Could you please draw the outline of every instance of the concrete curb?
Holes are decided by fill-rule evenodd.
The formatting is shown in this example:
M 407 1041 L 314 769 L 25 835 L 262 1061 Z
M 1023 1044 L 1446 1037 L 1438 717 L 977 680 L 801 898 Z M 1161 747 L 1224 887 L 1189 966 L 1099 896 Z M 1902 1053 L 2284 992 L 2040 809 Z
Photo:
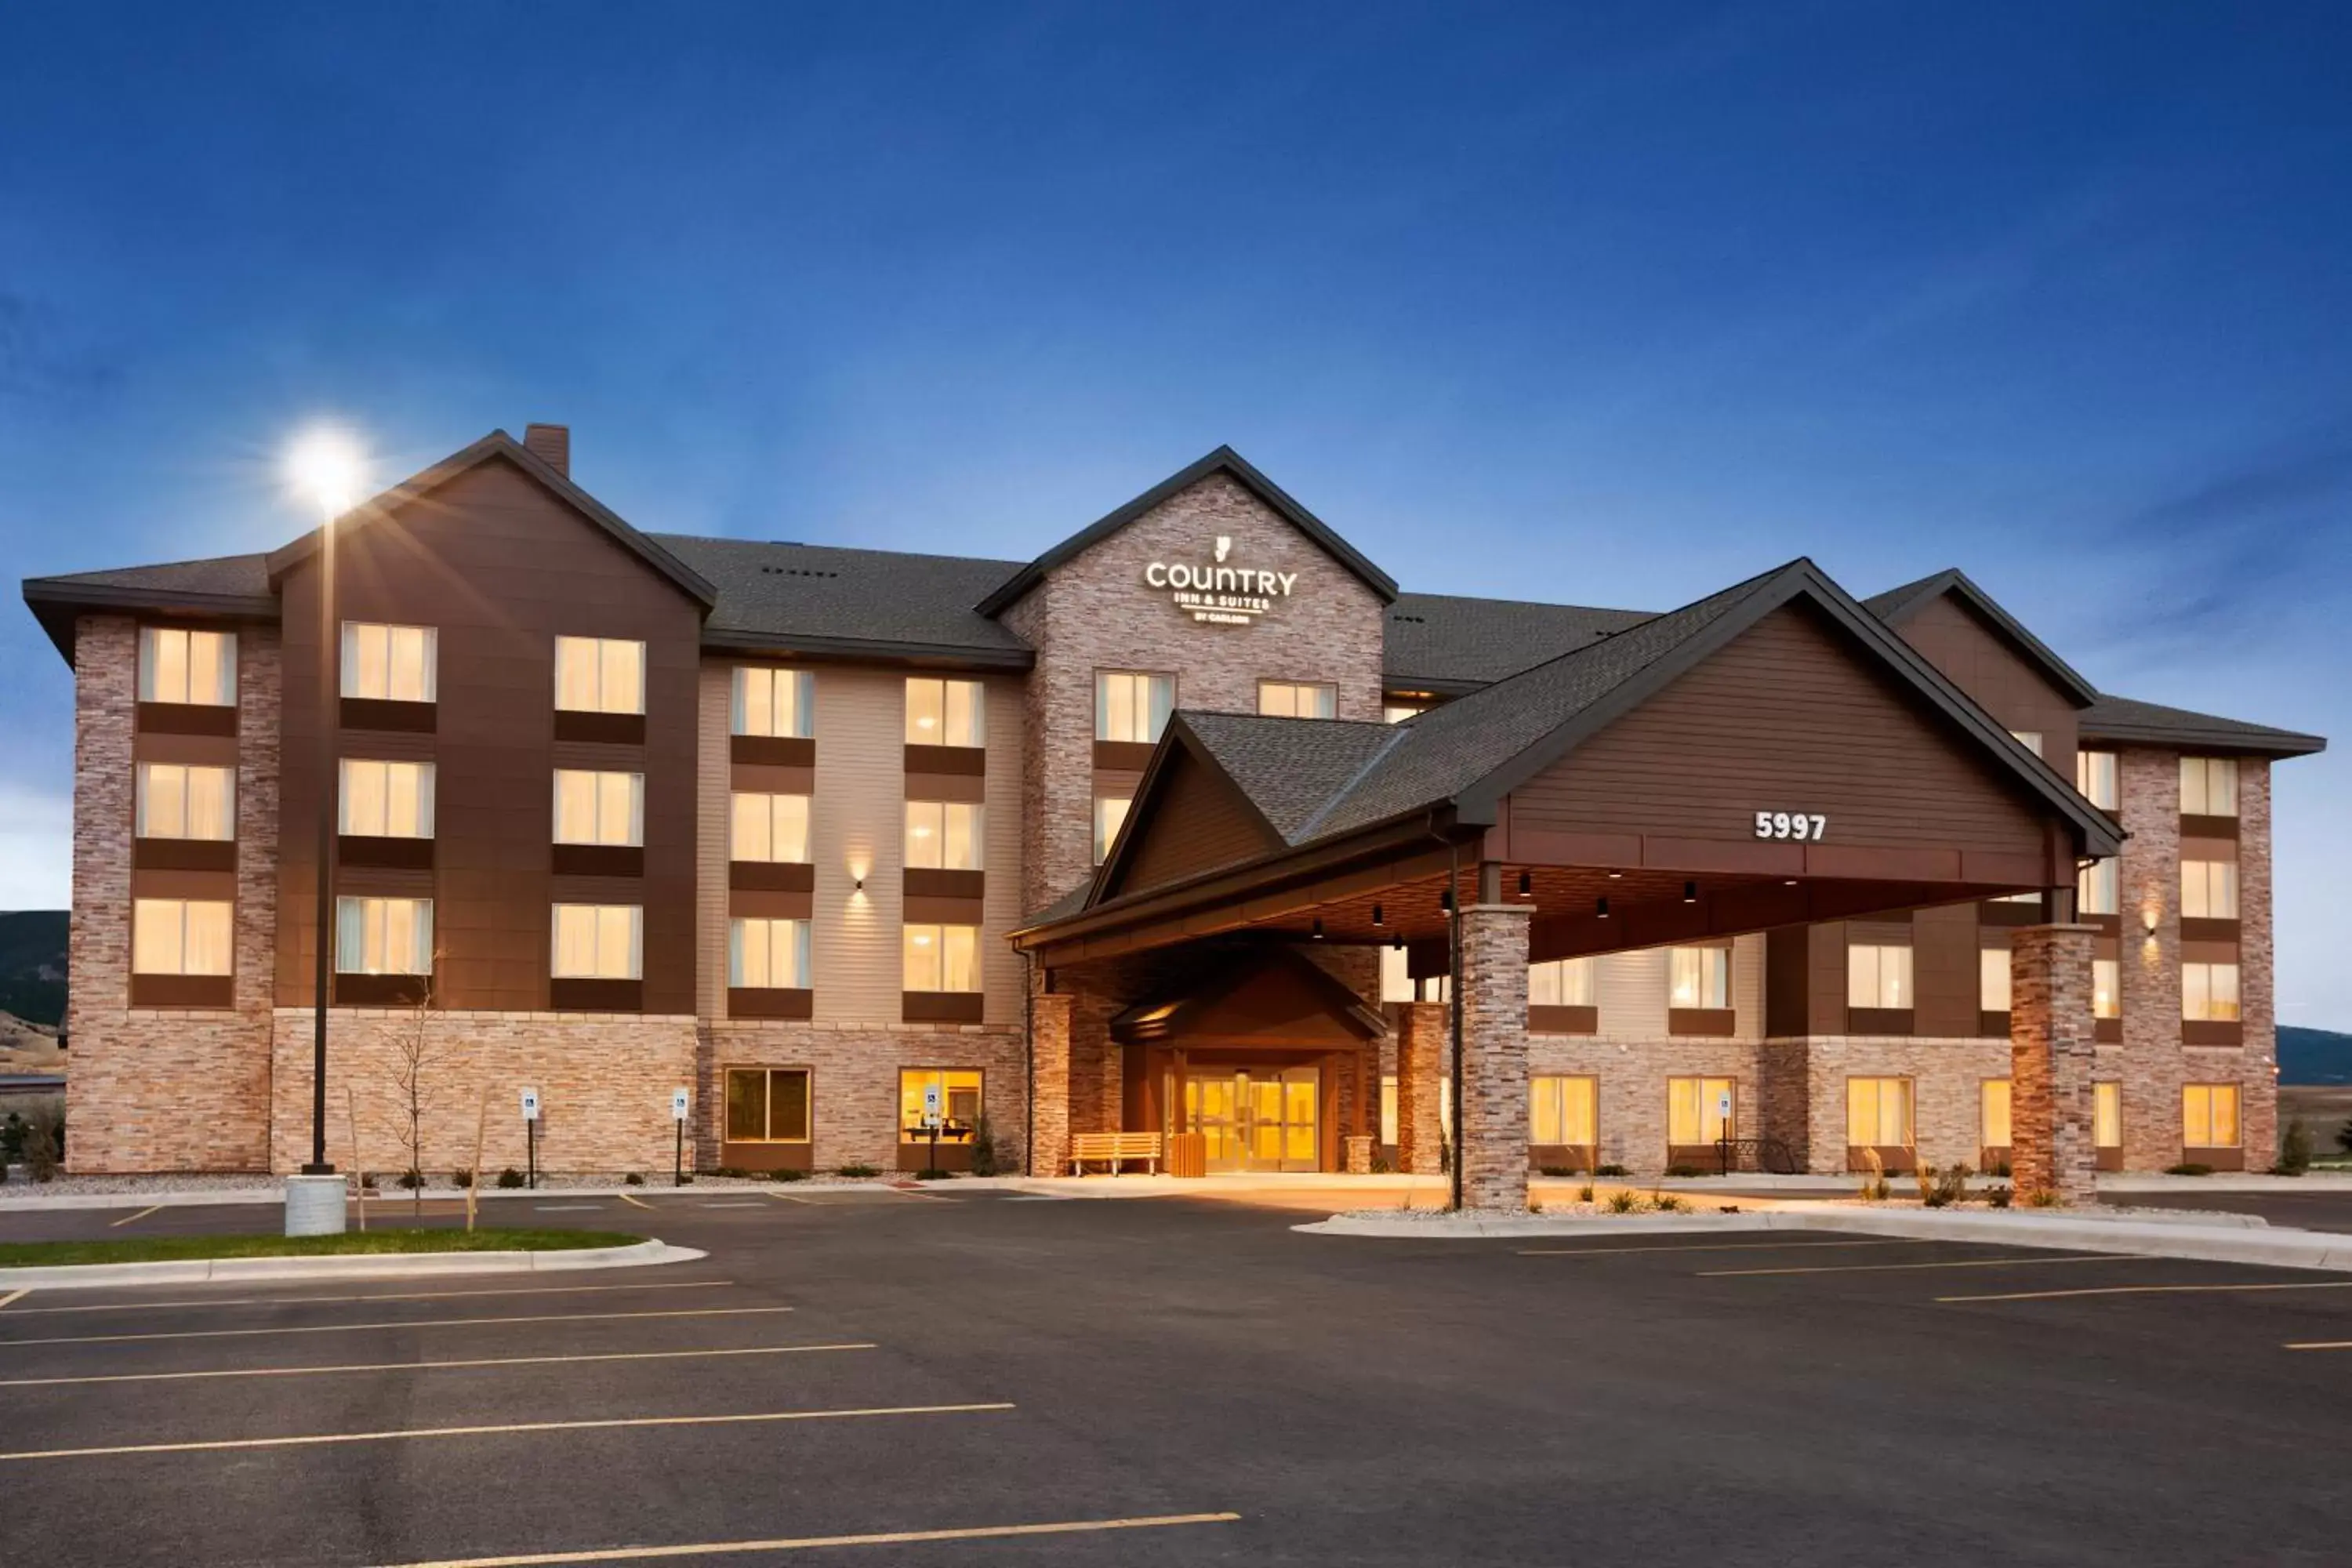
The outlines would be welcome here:
M 205 1282 L 357 1279 L 398 1279 L 459 1275 L 609 1269 L 693 1261 L 708 1256 L 704 1252 L 650 1239 L 625 1247 L 551 1251 L 517 1250 L 445 1254 L 385 1254 L 313 1257 L 267 1257 L 0 1268 L 0 1291 L 28 1289 L 94 1288 Z
M 2276 1227 L 2084 1218 L 2062 1215 L 1791 1210 L 1751 1214 L 1623 1218 L 1471 1215 L 1444 1221 L 1337 1217 L 1292 1227 L 1310 1234 L 1440 1240 L 1504 1237 L 1595 1237 L 1687 1231 L 1810 1231 L 1880 1236 L 1906 1239 L 2000 1245 L 2299 1268 L 2352 1272 L 2352 1236 Z
M 909 1190 L 884 1179 L 866 1179 L 782 1184 L 760 1182 L 601 1187 L 485 1188 L 477 1194 L 480 1202 L 527 1200 L 548 1202 L 595 1198 L 673 1199 L 750 1192 L 822 1194 L 876 1189 Z M 0 1195 L 0 1213 L 194 1206 L 283 1205 L 284 1193 L 280 1187 L 169 1192 Z M 1065 1179 L 1005 1176 L 913 1184 L 913 1191 L 950 1193 L 963 1190 L 1032 1190 Z M 399 1188 L 373 1192 L 368 1200 L 372 1212 L 392 1213 L 410 1202 L 411 1194 Z M 425 1203 L 462 1202 L 465 1189 L 434 1188 L 425 1192 Z M 1129 1191 L 1104 1195 L 1151 1195 Z

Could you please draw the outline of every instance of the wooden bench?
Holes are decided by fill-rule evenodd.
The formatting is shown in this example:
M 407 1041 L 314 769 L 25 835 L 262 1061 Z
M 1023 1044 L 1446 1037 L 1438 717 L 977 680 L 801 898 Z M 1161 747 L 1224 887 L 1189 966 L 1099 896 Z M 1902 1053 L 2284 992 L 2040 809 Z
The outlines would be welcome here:
M 1161 1135 L 1155 1132 L 1077 1133 L 1073 1135 L 1071 1162 L 1074 1174 L 1084 1175 L 1087 1163 L 1108 1163 L 1111 1173 L 1116 1174 L 1123 1162 L 1137 1160 L 1147 1162 L 1150 1173 L 1156 1173 L 1161 1156 Z

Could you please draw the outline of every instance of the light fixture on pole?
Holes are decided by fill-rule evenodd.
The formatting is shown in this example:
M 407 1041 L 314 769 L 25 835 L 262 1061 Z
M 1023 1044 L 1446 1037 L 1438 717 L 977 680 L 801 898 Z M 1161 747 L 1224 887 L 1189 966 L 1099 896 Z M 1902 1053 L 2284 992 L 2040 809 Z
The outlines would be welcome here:
M 338 798 L 339 628 L 335 605 L 335 522 L 361 499 L 367 468 L 359 443 L 346 431 L 322 426 L 305 435 L 288 452 L 284 474 L 290 489 L 320 517 L 318 597 L 318 772 L 314 795 L 318 817 L 316 881 L 311 1157 L 286 1189 L 288 1234 L 332 1233 L 343 1229 L 342 1183 L 326 1154 L 325 1127 L 328 1011 L 333 932 L 332 873 Z

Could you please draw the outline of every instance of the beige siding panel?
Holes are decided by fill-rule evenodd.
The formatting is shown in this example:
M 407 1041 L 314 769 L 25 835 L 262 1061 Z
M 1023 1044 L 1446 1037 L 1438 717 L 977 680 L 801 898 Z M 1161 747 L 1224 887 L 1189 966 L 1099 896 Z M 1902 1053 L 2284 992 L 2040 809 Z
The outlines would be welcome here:
M 984 1021 L 992 1025 L 1017 1025 L 1024 1019 L 1024 964 L 1005 938 L 1021 921 L 1024 886 L 1022 786 L 1024 698 L 1022 680 L 1013 678 L 994 678 L 986 681 L 985 872 L 982 942 Z
M 696 1008 L 702 1017 L 714 1019 L 726 1017 L 729 842 L 731 807 L 730 738 L 732 665 L 724 661 L 705 659 L 699 677 L 697 747 L 697 940 L 698 957 Z
M 894 672 L 827 667 L 814 676 L 815 777 L 811 828 L 814 879 L 812 948 L 814 1018 L 820 1023 L 897 1024 L 901 1015 L 900 931 L 903 871 L 904 771 L 904 677 Z
M 1735 1011 L 1736 1038 L 1759 1042 L 1765 1037 L 1765 995 L 1766 937 L 1760 932 L 1734 938 L 1729 992 Z
M 1601 956 L 1596 983 L 1600 1032 L 1608 1037 L 1634 1039 L 1664 1039 L 1667 1032 L 1668 963 L 1664 949 L 1647 949 Z

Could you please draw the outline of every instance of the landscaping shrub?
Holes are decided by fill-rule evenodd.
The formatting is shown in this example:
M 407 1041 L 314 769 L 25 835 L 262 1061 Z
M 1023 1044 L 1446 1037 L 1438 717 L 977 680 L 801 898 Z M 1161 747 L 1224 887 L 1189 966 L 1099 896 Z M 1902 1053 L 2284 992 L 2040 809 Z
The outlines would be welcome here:
M 2210 1164 L 2195 1162 L 2184 1162 L 2165 1167 L 2165 1173 L 2177 1175 L 2200 1177 L 2212 1174 L 2212 1168 Z
M 412 1167 L 401 1173 L 397 1179 L 397 1184 L 404 1190 L 414 1191 L 422 1188 L 425 1184 L 421 1171 Z
M 1913 1173 L 1917 1196 L 1923 1205 L 1928 1204 L 1936 1190 L 1936 1173 L 1933 1166 L 1916 1161 Z
M 632 1171 L 624 1175 L 624 1184 L 630 1186 L 642 1186 L 646 1184 L 646 1177 L 640 1173 Z
M 999 1153 L 989 1119 L 984 1113 L 977 1119 L 971 1146 L 971 1171 L 974 1176 L 992 1176 L 999 1173 Z
M 1604 1163 L 1598 1166 L 1593 1174 L 1602 1177 L 1624 1177 L 1628 1173 L 1626 1167 L 1619 1163 Z
M 1701 1166 L 1686 1163 L 1676 1163 L 1668 1165 L 1664 1173 L 1669 1177 L 1679 1178 L 1697 1177 L 1708 1173 Z
M 2313 1155 L 2312 1140 L 2308 1130 L 2299 1119 L 2290 1121 L 2283 1138 L 2274 1173 L 2288 1176 L 2302 1176 L 2309 1169 Z
M 5 1156 L 0 1156 L 0 1185 L 5 1185 L 8 1179 L 10 1167 Z
M 2352 1152 L 2352 1119 L 2347 1119 L 2336 1131 L 2336 1141 L 2339 1148 L 2347 1152 Z
M 28 1127 L 21 1115 L 12 1110 L 0 1123 L 0 1164 L 21 1161 Z M 2347 1121 L 2346 1130 L 2352 1131 L 2352 1121 Z M 2352 1143 L 2347 1143 L 2347 1149 L 2352 1149 Z
M 729 1165 L 722 1165 L 715 1168 L 713 1173 L 720 1178 L 745 1179 L 751 1177 L 754 1173 L 744 1168 Z
M 1972 1173 L 1965 1163 L 1956 1163 L 1937 1173 L 1933 1187 L 1926 1195 L 1924 1201 L 1928 1207 L 1940 1207 L 1964 1205 L 1968 1195 L 1968 1182 Z
M 1650 1205 L 1655 1212 L 1665 1213 L 1685 1212 L 1690 1206 L 1684 1199 L 1654 1189 L 1649 1199 Z
M 525 1186 L 526 1181 L 522 1172 L 513 1167 L 506 1167 L 500 1173 L 497 1180 L 497 1185 L 502 1189 L 520 1189 Z
M 1589 1181 L 1579 1189 L 1579 1201 L 1588 1205 L 1595 1202 L 1595 1186 Z
M 1874 1149 L 1866 1149 L 1864 1152 L 1865 1171 L 1859 1195 L 1864 1202 L 1880 1202 L 1890 1197 L 1891 1188 L 1885 1176 L 1882 1158 Z
M 785 1183 L 799 1182 L 807 1179 L 809 1173 L 799 1169 L 782 1168 L 770 1172 L 771 1180 Z
M 855 1179 L 873 1177 L 880 1173 L 875 1166 L 859 1163 L 851 1163 L 838 1167 L 835 1173 L 843 1177 Z
M 2009 1186 L 1998 1186 L 1990 1190 L 1987 1195 L 1988 1205 L 1996 1209 L 2007 1209 L 2011 1206 L 2012 1192 Z
M 1393 1165 L 1385 1156 L 1375 1155 L 1370 1165 L 1370 1172 L 1374 1174 L 1385 1174 L 1393 1173 Z
M 23 1144 L 23 1161 L 32 1180 L 38 1184 L 53 1181 L 59 1173 L 63 1158 L 63 1117 L 47 1109 L 37 1109 L 27 1120 Z
M 459 1168 L 451 1173 L 451 1184 L 459 1189 L 470 1189 L 474 1184 L 474 1173 L 470 1169 Z
M 936 1168 L 927 1168 L 914 1173 L 915 1179 L 919 1181 L 937 1181 L 953 1179 L 956 1173 L 950 1171 Z
M 1641 1204 L 1640 1198 L 1630 1190 L 1621 1189 L 1612 1193 L 1606 1205 L 1610 1212 L 1617 1214 L 1631 1214 L 1638 1211 Z
M 1539 1167 L 1539 1173 L 1548 1178 L 1561 1179 L 1572 1177 L 1578 1173 L 1574 1167 L 1557 1165 L 1545 1165 Z
M 2063 1205 L 2063 1199 L 2054 1188 L 2045 1187 L 2035 1190 L 2028 1195 L 2027 1202 L 2030 1206 L 2039 1208 L 2053 1208 Z

